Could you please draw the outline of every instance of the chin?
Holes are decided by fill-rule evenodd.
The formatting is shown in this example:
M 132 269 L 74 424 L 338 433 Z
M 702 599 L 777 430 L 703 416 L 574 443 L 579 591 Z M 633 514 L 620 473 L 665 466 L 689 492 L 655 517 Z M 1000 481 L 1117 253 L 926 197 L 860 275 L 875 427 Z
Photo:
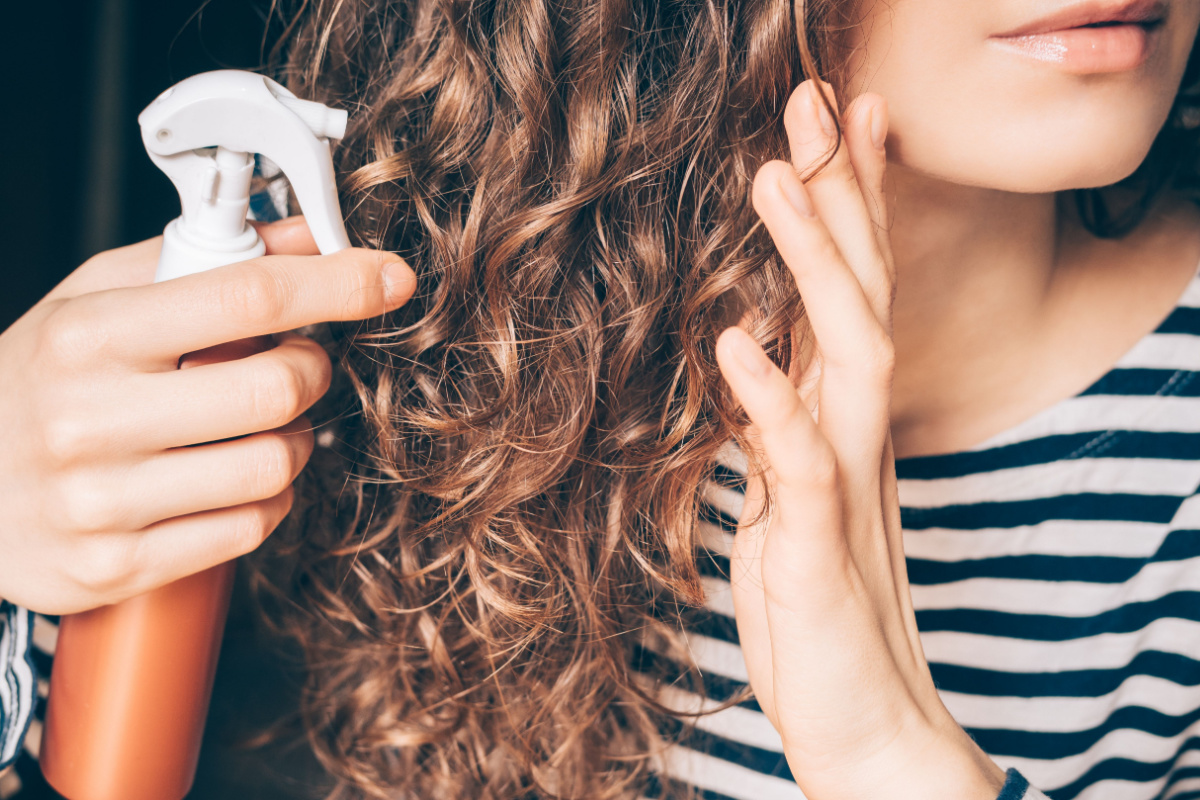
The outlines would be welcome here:
M 1160 120 L 1117 114 L 1096 114 L 1094 124 L 1087 124 L 1088 116 L 1060 120 L 1060 124 L 1048 124 L 1045 118 L 1030 125 L 996 123 L 991 125 L 942 125 L 936 130 L 909 130 L 902 124 L 895 125 L 889 141 L 890 159 L 924 175 L 957 184 L 1018 193 L 1048 193 L 1113 185 L 1133 174 L 1145 159 L 1165 119 Z

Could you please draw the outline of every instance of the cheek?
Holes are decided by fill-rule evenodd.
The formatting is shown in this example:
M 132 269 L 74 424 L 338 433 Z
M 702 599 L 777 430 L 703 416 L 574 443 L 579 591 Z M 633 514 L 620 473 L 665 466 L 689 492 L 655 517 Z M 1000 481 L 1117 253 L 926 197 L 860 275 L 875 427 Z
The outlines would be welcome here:
M 1171 108 L 1171 98 L 1159 99 L 1140 91 L 1038 91 L 1033 87 L 1021 93 L 1010 84 L 968 91 L 905 91 L 888 104 L 893 113 L 891 156 L 898 162 L 930 175 L 957 183 L 1017 192 L 1048 192 L 1112 184 L 1131 174 L 1145 157 Z

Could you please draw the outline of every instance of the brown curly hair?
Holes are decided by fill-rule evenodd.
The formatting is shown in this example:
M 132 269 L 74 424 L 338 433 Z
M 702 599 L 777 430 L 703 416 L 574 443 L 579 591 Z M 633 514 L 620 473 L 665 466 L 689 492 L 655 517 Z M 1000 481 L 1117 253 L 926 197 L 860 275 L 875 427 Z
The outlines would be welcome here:
M 350 127 L 336 154 L 347 226 L 355 243 L 398 252 L 416 269 L 420 289 L 408 306 L 368 325 L 336 329 L 330 342 L 344 384 L 335 445 L 309 471 L 293 529 L 277 534 L 259 558 L 259 583 L 273 619 L 304 646 L 309 676 L 303 711 L 313 748 L 339 784 L 335 798 L 634 798 L 648 786 L 653 755 L 687 729 L 655 700 L 654 681 L 681 680 L 700 690 L 674 635 L 704 599 L 697 563 L 701 489 L 722 444 L 739 440 L 743 419 L 719 375 L 712 350 L 718 332 L 750 312 L 753 333 L 787 369 L 804 308 L 749 199 L 759 165 L 788 153 L 781 113 L 791 92 L 807 75 L 841 85 L 850 3 L 823 0 L 303 0 L 298 9 L 272 8 L 287 24 L 276 53 L 276 75 L 298 94 L 351 110 Z M 1178 155 L 1196 153 L 1194 131 L 1170 128 L 1139 175 L 1149 199 L 1170 182 L 1195 185 L 1195 164 L 1184 170 Z M 1120 225 L 1089 192 L 1080 205 L 1098 233 L 1115 233 Z M 674 656 L 652 668 L 643 656 L 647 643 Z

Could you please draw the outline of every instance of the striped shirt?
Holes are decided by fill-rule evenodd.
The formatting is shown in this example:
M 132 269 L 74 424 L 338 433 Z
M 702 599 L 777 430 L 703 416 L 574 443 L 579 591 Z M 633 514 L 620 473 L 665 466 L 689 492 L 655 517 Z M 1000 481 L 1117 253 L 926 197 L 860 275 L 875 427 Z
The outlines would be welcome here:
M 1001 800 L 1050 796 L 1056 800 L 1135 800 L 1200 798 L 1200 271 L 1167 318 L 1090 387 L 971 449 L 946 455 L 899 459 L 896 464 L 909 575 L 922 643 L 940 694 L 953 716 L 1010 775 Z M 752 699 L 698 719 L 696 733 L 661 758 L 657 786 L 673 780 L 697 786 L 705 800 L 804 800 L 789 771 L 778 735 Z M 707 703 L 718 703 L 744 689 L 748 677 L 736 634 L 727 577 L 728 547 L 740 509 L 745 466 L 736 449 L 728 448 L 706 486 L 705 544 L 714 557 L 701 559 L 709 596 L 706 609 L 688 630 L 688 645 L 703 673 Z M 27 775 L 36 747 L 44 679 L 54 641 L 53 622 L 0 602 L 0 767 L 12 761 L 25 737 Z M 670 688 L 666 699 L 677 707 L 702 701 Z
M 966 451 L 896 460 L 904 540 L 918 629 L 939 693 L 952 715 L 996 762 L 1025 776 L 1033 786 L 1057 800 L 1134 800 L 1200 798 L 1200 270 L 1168 316 L 1088 388 Z M 790 775 L 778 735 L 752 700 L 699 719 L 693 741 L 665 758 L 663 773 L 699 787 L 706 800 L 802 800 Z M 746 462 L 729 447 L 705 488 L 709 522 L 705 523 L 707 608 L 688 633 L 688 645 L 702 671 L 710 706 L 735 694 L 748 680 L 738 643 L 727 576 L 729 546 L 741 507 Z M 695 708 L 701 701 L 674 690 L 668 699 Z

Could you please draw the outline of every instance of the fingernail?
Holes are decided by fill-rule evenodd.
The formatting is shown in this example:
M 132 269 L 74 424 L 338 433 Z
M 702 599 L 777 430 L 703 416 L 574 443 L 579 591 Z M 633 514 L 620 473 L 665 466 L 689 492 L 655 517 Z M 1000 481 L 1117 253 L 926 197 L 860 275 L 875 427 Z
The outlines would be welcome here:
M 732 334 L 726 337 L 729 341 L 728 345 L 735 360 L 746 372 L 758 379 L 764 379 L 770 375 L 774 365 L 749 335 L 743 332 L 738 334 Z
M 270 223 L 273 227 L 280 228 L 284 228 L 291 227 L 303 224 L 305 221 L 304 215 L 294 215 L 285 217 Z
M 391 302 L 404 301 L 410 298 L 415 288 L 415 275 L 407 263 L 398 259 L 388 263 L 383 270 L 383 276 L 387 297 Z
M 808 218 L 815 218 L 815 212 L 812 206 L 806 190 L 801 183 L 798 177 L 794 174 L 787 174 L 780 178 L 779 183 L 780 189 L 791 206 L 802 216 Z
M 887 119 L 880 104 L 876 104 L 871 108 L 869 124 L 871 141 L 877 150 L 884 150 L 887 130 Z
M 813 112 L 816 116 L 823 132 L 828 136 L 833 136 L 835 132 L 835 123 L 821 96 L 819 87 L 814 80 L 810 84 L 810 101 L 813 107 Z

